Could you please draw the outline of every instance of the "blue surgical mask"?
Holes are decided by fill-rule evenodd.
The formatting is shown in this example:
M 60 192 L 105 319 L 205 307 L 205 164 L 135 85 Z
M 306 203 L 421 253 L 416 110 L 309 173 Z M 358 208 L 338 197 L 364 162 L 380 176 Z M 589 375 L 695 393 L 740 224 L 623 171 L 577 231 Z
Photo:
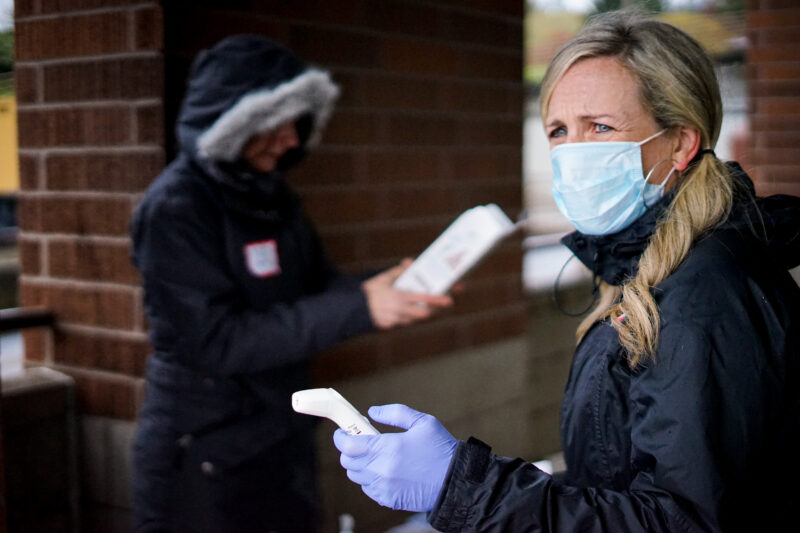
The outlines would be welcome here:
M 663 196 L 666 184 L 674 171 L 674 167 L 659 186 L 646 183 L 655 167 L 645 177 L 642 166 L 641 146 L 664 132 L 663 130 L 639 142 L 588 142 L 568 143 L 557 146 L 551 150 L 551 158 L 554 174 L 552 191 L 557 207 L 578 231 L 587 235 L 604 235 L 617 232 L 629 226 Z

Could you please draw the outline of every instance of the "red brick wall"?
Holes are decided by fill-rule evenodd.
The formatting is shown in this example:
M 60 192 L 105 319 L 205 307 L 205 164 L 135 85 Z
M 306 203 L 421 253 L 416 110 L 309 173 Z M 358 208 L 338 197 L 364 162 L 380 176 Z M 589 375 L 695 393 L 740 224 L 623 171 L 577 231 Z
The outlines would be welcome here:
M 521 208 L 522 87 L 521 83 L 523 1 L 455 1 L 318 1 L 295 2 L 171 2 L 165 4 L 165 52 L 168 76 L 167 117 L 174 117 L 189 61 L 196 51 L 231 33 L 261 33 L 283 43 L 307 61 L 327 68 L 342 88 L 342 96 L 319 149 L 290 174 L 290 180 L 301 195 L 334 261 L 348 271 L 383 267 L 417 254 L 465 208 L 496 201 L 513 218 Z M 498 251 L 470 277 L 453 313 L 431 323 L 387 334 L 367 336 L 334 349 L 316 360 L 316 379 L 321 382 L 361 374 L 524 333 L 519 241 Z
M 750 144 L 750 158 L 759 194 L 787 193 L 800 196 L 800 151 L 797 147 L 800 142 L 800 56 L 796 48 L 800 43 L 800 4 L 795 0 L 749 0 L 747 19 L 750 44 L 747 55 L 751 129 Z
M 138 381 L 148 349 L 142 311 L 139 279 L 129 260 L 128 219 L 138 196 L 164 164 L 162 23 L 159 2 L 124 0 L 67 0 L 51 1 L 19 0 L 15 1 L 16 93 L 18 104 L 21 188 L 19 197 L 20 305 L 44 305 L 56 311 L 58 324 L 54 332 L 26 333 L 26 358 L 60 368 L 77 379 L 79 409 L 84 413 L 132 420 L 136 413 Z
M 130 264 L 127 223 L 139 195 L 163 166 L 173 145 L 172 122 L 182 95 L 186 70 L 195 52 L 232 33 L 259 32 L 286 44 L 308 61 L 330 69 L 344 93 L 321 146 L 291 176 L 335 261 L 348 271 L 387 266 L 418 253 L 465 208 L 496 201 L 513 218 L 521 208 L 522 84 L 522 0 L 372 0 L 283 2 L 191 1 L 82 0 L 16 1 L 17 71 L 22 189 L 20 196 L 21 304 L 44 305 L 56 310 L 58 325 L 54 334 L 28 334 L 26 357 L 54 365 L 78 379 L 80 407 L 83 413 L 133 420 L 147 347 L 139 277 Z M 503 247 L 471 275 L 454 311 L 437 321 L 385 335 L 368 335 L 319 357 L 315 375 L 321 381 L 357 375 L 523 334 L 525 324 L 521 285 L 521 254 L 518 240 Z

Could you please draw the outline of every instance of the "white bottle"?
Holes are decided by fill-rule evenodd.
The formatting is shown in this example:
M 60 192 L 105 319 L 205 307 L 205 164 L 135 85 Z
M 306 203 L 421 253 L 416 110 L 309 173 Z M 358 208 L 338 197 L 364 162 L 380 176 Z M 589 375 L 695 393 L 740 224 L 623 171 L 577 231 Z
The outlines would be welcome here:
M 351 515 L 346 513 L 339 516 L 339 533 L 354 533 L 354 517 Z

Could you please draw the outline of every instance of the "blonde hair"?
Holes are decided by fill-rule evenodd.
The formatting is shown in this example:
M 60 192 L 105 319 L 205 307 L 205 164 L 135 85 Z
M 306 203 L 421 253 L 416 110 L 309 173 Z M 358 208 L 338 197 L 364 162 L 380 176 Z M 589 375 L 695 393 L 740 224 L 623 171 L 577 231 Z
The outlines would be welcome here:
M 672 25 L 655 20 L 640 11 L 627 9 L 595 16 L 581 32 L 561 49 L 551 63 L 543 81 L 541 102 L 542 116 L 546 117 L 553 88 L 569 68 L 580 60 L 596 57 L 614 57 L 638 79 L 642 101 L 662 130 L 682 126 L 698 130 L 702 149 L 713 148 L 719 135 L 722 113 L 722 104 L 718 84 L 711 60 L 696 41 Z M 632 368 L 654 358 L 659 336 L 659 310 L 650 290 L 669 276 L 680 264 L 697 238 L 726 219 L 733 205 L 734 181 L 729 169 L 713 155 L 702 156 L 681 173 L 677 191 L 669 207 L 662 216 L 639 261 L 637 273 L 619 288 L 602 283 L 600 302 L 578 327 L 579 340 L 595 321 L 608 318 L 618 334 Z

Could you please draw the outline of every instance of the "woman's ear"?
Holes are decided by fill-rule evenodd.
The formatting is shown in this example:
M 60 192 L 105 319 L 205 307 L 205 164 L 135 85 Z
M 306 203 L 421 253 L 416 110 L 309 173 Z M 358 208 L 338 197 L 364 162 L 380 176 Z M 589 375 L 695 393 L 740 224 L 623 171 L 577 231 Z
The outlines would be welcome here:
M 698 152 L 700 148 L 700 133 L 695 129 L 685 126 L 678 126 L 674 139 L 675 143 L 673 147 L 672 158 L 674 164 L 674 168 L 678 171 L 684 171 L 689 164 Z

